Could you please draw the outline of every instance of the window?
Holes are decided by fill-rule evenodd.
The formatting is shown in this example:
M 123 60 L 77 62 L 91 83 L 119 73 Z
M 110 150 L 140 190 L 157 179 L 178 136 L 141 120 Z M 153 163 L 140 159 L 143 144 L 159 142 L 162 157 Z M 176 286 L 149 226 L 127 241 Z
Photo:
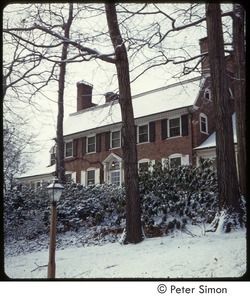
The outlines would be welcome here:
M 73 141 L 69 141 L 71 142 L 66 142 L 65 145 L 65 157 L 72 157 L 73 155 Z
M 120 171 L 111 171 L 110 174 L 110 178 L 111 184 L 118 185 L 120 185 Z
M 55 164 L 56 162 L 55 153 L 51 153 L 53 154 L 50 154 L 50 164 L 51 166 Z
M 93 137 L 88 137 L 87 140 L 87 153 L 95 152 L 96 150 L 96 140 L 95 136 L 91 136 Z
M 53 146 L 50 150 L 50 164 L 51 166 L 55 164 L 56 164 L 56 146 Z
M 142 172 L 148 171 L 149 167 L 149 163 L 147 162 L 141 162 L 143 163 L 139 163 L 139 171 Z
M 112 132 L 111 133 L 111 148 L 117 148 L 121 147 L 121 138 L 120 131 L 114 131 Z
M 207 100 L 211 100 L 211 92 L 209 88 L 206 88 L 204 92 L 204 98 Z
M 173 157 L 175 158 L 171 158 L 169 159 L 170 167 L 177 167 L 181 165 L 181 157 Z
M 100 169 L 98 168 L 89 168 L 91 169 L 83 170 L 81 172 L 80 183 L 84 186 L 94 185 L 100 183 Z
M 144 143 L 149 141 L 148 132 L 148 124 L 146 125 L 138 126 L 138 139 L 139 143 Z
M 94 185 L 95 183 L 95 170 L 89 170 L 91 171 L 87 171 L 87 185 Z
M 174 153 L 167 158 L 163 158 L 162 161 L 163 166 L 164 164 L 169 163 L 169 166 L 172 167 L 177 167 L 181 165 L 188 165 L 190 164 L 189 160 L 189 156 L 188 154 Z
M 67 182 L 71 182 L 72 180 L 72 174 L 65 174 L 66 183 Z
M 207 135 L 208 131 L 207 116 L 205 114 L 201 113 L 200 116 L 200 130 L 202 133 L 206 133 Z
M 173 118 L 175 119 L 170 119 L 169 122 L 169 136 L 171 137 L 180 136 L 180 118 Z

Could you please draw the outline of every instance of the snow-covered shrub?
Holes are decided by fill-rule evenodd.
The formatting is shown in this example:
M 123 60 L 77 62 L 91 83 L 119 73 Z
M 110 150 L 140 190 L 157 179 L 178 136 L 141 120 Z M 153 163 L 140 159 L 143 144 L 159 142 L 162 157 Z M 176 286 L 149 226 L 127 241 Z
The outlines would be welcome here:
M 160 235 L 176 229 L 183 229 L 188 222 L 195 224 L 208 223 L 212 221 L 218 209 L 217 196 L 217 186 L 216 173 L 210 169 L 210 163 L 204 160 L 200 167 L 194 168 L 190 166 L 180 166 L 172 169 L 168 164 L 154 166 L 152 171 L 140 173 L 140 186 L 142 217 L 142 223 L 147 236 Z M 123 187 L 106 184 L 84 187 L 80 184 L 73 183 L 64 185 L 64 190 L 61 198 L 57 205 L 57 232 L 85 230 L 92 228 L 99 228 L 97 234 L 103 234 L 109 232 L 122 232 L 125 226 L 125 193 Z M 48 234 L 50 225 L 50 211 L 51 207 L 46 189 L 48 182 L 35 190 L 25 187 L 6 192 L 4 199 L 4 228 L 5 236 L 12 236 L 16 239 L 32 239 L 41 234 Z
M 125 211 L 124 190 L 120 187 L 106 184 L 94 186 L 84 187 L 82 185 L 73 183 L 74 184 L 66 184 L 61 198 L 57 205 L 57 232 L 76 231 L 82 228 L 88 228 L 101 225 L 104 228 L 112 228 L 119 231 L 124 227 Z M 24 187 L 18 190 L 9 191 L 5 194 L 4 201 L 4 228 L 5 236 L 12 236 L 16 239 L 28 238 L 32 239 L 41 233 L 48 233 L 50 225 L 50 210 L 51 208 L 45 184 L 36 190 Z
M 184 165 L 176 167 L 170 167 L 169 163 L 154 165 L 152 171 L 147 171 L 140 173 L 140 187 L 142 206 L 142 215 L 143 225 L 151 227 L 161 227 L 163 231 L 168 232 L 170 230 L 183 228 L 188 221 L 194 224 L 201 224 L 210 223 L 218 210 L 217 191 L 217 181 L 216 172 L 211 169 L 212 162 L 208 160 L 203 160 L 199 167 L 195 167 Z

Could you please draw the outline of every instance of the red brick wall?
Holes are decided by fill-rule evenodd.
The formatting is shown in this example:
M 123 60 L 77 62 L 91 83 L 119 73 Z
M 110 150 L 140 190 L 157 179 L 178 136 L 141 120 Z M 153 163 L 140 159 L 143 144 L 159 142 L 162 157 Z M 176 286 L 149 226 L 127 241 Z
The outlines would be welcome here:
M 155 142 L 152 142 L 140 144 L 137 145 L 138 153 L 138 160 L 145 158 L 156 161 L 157 162 L 161 162 L 161 159 L 169 157 L 171 154 L 180 153 L 184 155 L 189 155 L 190 163 L 192 163 L 192 144 L 191 121 L 191 115 L 189 115 L 188 121 L 189 135 L 182 137 L 176 137 L 168 138 L 162 141 L 161 128 L 161 120 L 155 121 Z M 82 138 L 77 139 L 77 156 L 75 157 L 65 159 L 65 166 L 67 171 L 71 171 L 76 172 L 76 181 L 80 183 L 80 172 L 87 169 L 91 167 L 103 169 L 102 162 L 106 159 L 108 155 L 112 152 L 122 157 L 122 148 L 116 149 L 105 150 L 105 132 L 101 134 L 101 152 L 97 153 L 93 153 L 82 155 Z M 101 172 L 101 178 L 103 181 L 103 172 Z
M 190 133 L 190 117 L 189 120 L 189 135 L 182 137 L 176 137 L 168 138 L 162 141 L 161 132 L 161 120 L 155 121 L 155 129 L 156 137 L 155 142 L 140 144 L 137 145 L 138 153 L 138 160 L 145 158 L 152 160 L 161 161 L 162 158 L 166 158 L 172 154 L 179 153 L 192 156 L 191 134 Z

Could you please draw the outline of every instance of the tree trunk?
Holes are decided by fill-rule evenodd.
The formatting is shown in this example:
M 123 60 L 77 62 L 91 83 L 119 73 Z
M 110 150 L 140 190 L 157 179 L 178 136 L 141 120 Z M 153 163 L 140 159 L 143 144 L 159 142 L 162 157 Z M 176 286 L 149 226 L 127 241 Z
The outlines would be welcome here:
M 237 136 L 238 158 L 238 167 L 239 181 L 242 194 L 246 197 L 246 101 L 245 78 L 245 52 L 244 29 L 244 11 L 243 7 L 239 4 L 233 4 L 233 38 L 234 72 L 234 92 L 235 102 L 236 124 Z
M 63 62 L 67 59 L 68 47 L 68 43 L 63 43 L 61 58 L 59 77 L 58 88 L 59 88 L 58 93 L 58 105 L 57 128 L 57 139 L 56 137 L 57 144 L 57 148 L 56 171 L 59 182 L 64 183 L 66 182 L 65 173 L 64 151 L 63 130 L 64 108 L 64 94 L 65 84 L 66 66 L 66 62 Z M 73 3 L 69 3 L 69 14 L 67 23 L 64 26 L 64 37 L 69 39 L 69 33 L 73 18 Z
M 120 33 L 116 11 L 115 4 L 111 3 L 112 4 L 105 4 L 106 14 L 110 36 L 115 51 L 116 61 L 116 65 L 119 89 L 119 101 L 121 109 L 122 119 L 122 135 L 124 143 L 123 144 L 123 152 L 125 180 L 126 204 L 126 236 L 125 243 L 138 243 L 142 241 L 141 218 L 141 210 L 139 190 L 139 180 L 137 164 L 137 152 L 135 128 L 131 92 L 130 85 L 129 66 L 126 49 Z
M 229 108 L 230 96 L 227 77 L 224 53 L 224 47 L 222 27 L 220 4 L 206 4 L 207 29 L 208 37 L 208 43 L 209 61 L 211 74 L 212 94 L 214 104 L 216 125 L 216 154 L 218 178 L 219 202 L 220 210 L 226 210 L 230 213 L 242 213 L 240 202 L 240 194 L 238 184 L 236 164 L 233 136 L 232 116 Z

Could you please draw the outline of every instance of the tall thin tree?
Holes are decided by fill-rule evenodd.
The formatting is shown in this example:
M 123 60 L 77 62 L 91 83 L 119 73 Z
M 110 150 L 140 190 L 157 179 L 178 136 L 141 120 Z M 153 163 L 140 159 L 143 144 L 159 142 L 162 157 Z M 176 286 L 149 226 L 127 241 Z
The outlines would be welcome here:
M 141 216 L 140 198 L 139 191 L 139 181 L 137 163 L 137 156 L 136 139 L 132 99 L 130 86 L 129 65 L 126 48 L 119 29 L 115 3 L 110 3 L 105 5 L 106 15 L 108 24 L 110 37 L 115 51 L 115 62 L 117 73 L 119 89 L 119 102 L 121 107 L 122 119 L 123 154 L 124 162 L 125 183 L 126 201 L 126 235 L 125 243 L 137 243 L 142 241 Z
M 63 42 L 61 58 L 59 75 L 58 86 L 58 105 L 57 128 L 56 140 L 57 144 L 57 155 L 56 160 L 57 164 L 56 168 L 58 178 L 61 183 L 65 183 L 65 170 L 64 151 L 63 130 L 64 108 L 64 94 L 65 86 L 66 64 L 67 66 L 66 59 L 67 59 L 69 43 Z M 70 28 L 72 23 L 73 17 L 73 3 L 69 3 L 69 13 L 67 22 L 64 25 L 64 38 L 69 40 L 70 34 Z

